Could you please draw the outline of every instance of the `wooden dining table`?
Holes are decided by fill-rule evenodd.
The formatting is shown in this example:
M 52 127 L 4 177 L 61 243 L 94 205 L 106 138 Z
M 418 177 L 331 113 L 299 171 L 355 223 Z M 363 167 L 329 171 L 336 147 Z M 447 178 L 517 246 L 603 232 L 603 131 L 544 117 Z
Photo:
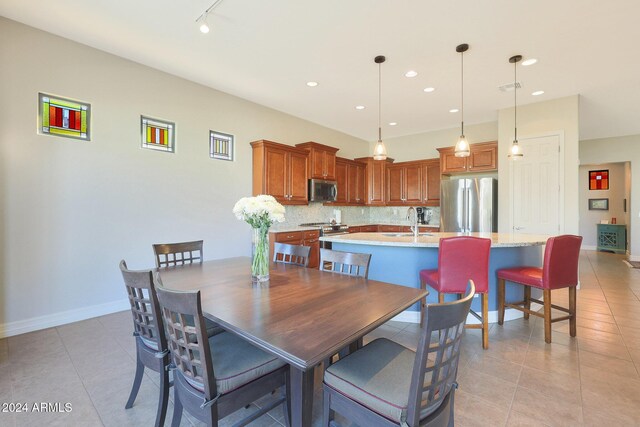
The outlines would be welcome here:
M 285 361 L 291 366 L 291 419 L 293 427 L 310 426 L 312 419 L 314 368 L 321 362 L 362 337 L 426 296 L 427 291 L 288 264 L 277 263 L 271 264 L 269 284 L 252 284 L 250 267 L 251 259 L 247 257 L 237 257 L 168 268 L 160 270 L 161 286 L 176 290 L 200 290 L 204 316 L 219 324 L 224 328 Z

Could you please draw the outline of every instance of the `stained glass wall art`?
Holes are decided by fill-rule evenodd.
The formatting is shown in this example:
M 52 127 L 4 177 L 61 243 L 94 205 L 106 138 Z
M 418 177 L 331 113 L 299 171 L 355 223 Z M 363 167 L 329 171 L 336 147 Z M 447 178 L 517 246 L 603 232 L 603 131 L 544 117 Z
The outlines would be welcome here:
M 175 152 L 175 123 L 147 117 L 141 115 L 141 132 L 142 148 L 146 148 L 160 151 L 171 152 L 171 153 Z
M 609 190 L 609 170 L 597 170 L 595 171 L 589 171 L 589 190 Z
M 210 158 L 232 161 L 234 160 L 234 136 L 220 132 L 210 131 L 210 140 L 209 144 L 210 148 Z
M 45 135 L 51 135 L 84 140 L 90 140 L 90 130 L 91 108 L 90 104 L 82 102 L 54 96 L 42 93 L 39 93 L 39 99 L 38 132 Z

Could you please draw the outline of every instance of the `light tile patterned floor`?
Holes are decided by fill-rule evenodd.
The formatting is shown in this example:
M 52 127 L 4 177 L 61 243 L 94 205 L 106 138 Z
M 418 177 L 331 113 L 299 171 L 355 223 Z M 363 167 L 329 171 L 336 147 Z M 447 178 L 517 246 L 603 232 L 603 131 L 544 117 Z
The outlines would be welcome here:
M 600 426 L 640 426 L 640 271 L 626 268 L 619 255 L 584 251 L 581 256 L 581 288 L 578 292 L 578 339 L 568 337 L 568 322 L 560 322 L 553 325 L 553 344 L 544 344 L 542 319 L 508 321 L 503 327 L 493 325 L 490 332 L 490 349 L 482 351 L 479 330 L 467 330 L 458 378 L 460 387 L 456 395 L 456 426 L 564 426 L 577 425 Z M 158 390 L 157 379 L 151 373 L 145 376 L 136 404 L 129 410 L 124 410 L 134 373 L 135 346 L 131 333 L 130 312 L 122 312 L 85 321 L 0 340 L 0 402 L 71 402 L 74 410 L 69 413 L 12 414 L 0 412 L 0 426 L 152 426 L 155 418 Z M 390 322 L 366 337 L 366 341 L 379 337 L 387 337 L 415 349 L 419 330 L 416 324 Z M 250 425 L 255 426 L 281 426 L 283 418 L 280 409 L 275 409 Z M 314 425 L 320 426 L 319 387 L 321 375 L 319 369 L 316 376 L 316 401 Z M 566 303 L 566 290 L 553 293 L 554 302 Z M 182 426 L 201 425 L 189 417 L 184 417 Z M 230 425 L 238 416 L 234 414 L 221 421 L 222 426 Z M 267 396 L 255 404 L 265 404 L 271 397 Z M 173 412 L 170 405 L 167 426 Z

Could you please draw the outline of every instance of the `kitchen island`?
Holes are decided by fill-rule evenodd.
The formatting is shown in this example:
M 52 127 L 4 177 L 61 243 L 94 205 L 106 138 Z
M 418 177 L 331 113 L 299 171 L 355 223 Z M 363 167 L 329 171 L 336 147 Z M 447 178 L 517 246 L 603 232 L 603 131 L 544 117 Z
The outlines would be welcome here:
M 435 233 L 421 233 L 417 238 L 411 233 L 359 233 L 322 237 L 321 240 L 332 242 L 334 250 L 372 254 L 369 272 L 370 279 L 416 288 L 420 288 L 419 271 L 423 269 L 437 269 L 439 239 L 456 236 L 468 236 L 488 238 L 492 239 L 489 273 L 489 322 L 497 322 L 497 288 L 496 269 L 525 265 L 541 266 L 543 247 L 549 236 L 505 233 Z M 419 305 L 417 304 L 397 317 L 397 320 L 419 322 Z M 522 300 L 523 291 L 521 286 L 510 286 L 508 283 L 506 293 L 507 301 Z M 521 317 L 522 313 L 515 310 L 507 310 L 505 320 Z M 429 288 L 430 292 L 427 302 L 437 302 L 436 292 Z M 475 299 L 472 306 L 475 311 L 480 311 L 480 299 Z M 444 300 L 453 300 L 456 296 L 448 295 Z M 534 288 L 533 296 L 538 297 Z

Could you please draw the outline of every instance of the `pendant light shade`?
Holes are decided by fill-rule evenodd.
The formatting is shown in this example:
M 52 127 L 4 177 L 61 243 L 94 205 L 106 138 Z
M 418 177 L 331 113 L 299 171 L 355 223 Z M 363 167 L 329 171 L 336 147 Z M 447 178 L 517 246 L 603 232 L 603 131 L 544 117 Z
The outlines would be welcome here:
M 382 140 L 381 133 L 381 64 L 385 62 L 386 58 L 383 56 L 376 56 L 374 60 L 379 67 L 379 85 L 378 120 L 378 140 L 374 148 L 373 156 L 374 160 L 386 160 L 387 156 L 387 151 L 385 146 Z
M 464 134 L 464 65 L 463 58 L 464 54 L 469 48 L 469 44 L 461 44 L 456 47 L 456 52 L 460 53 L 461 61 L 461 130 L 461 134 L 455 146 L 455 157 L 468 157 L 470 154 L 470 149 L 469 144 Z
M 517 91 L 518 87 L 517 80 L 517 63 L 522 60 L 522 55 L 516 55 L 509 58 L 509 62 L 514 64 L 514 138 L 508 155 L 509 159 L 514 160 L 518 160 L 523 158 L 523 154 L 518 142 L 517 135 Z

